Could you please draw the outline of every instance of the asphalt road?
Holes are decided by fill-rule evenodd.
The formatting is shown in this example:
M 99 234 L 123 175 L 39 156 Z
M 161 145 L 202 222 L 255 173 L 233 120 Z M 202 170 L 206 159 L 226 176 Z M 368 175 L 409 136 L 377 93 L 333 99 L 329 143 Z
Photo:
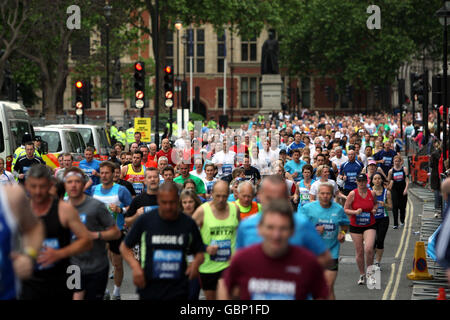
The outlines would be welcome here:
M 416 198 L 410 194 L 408 202 L 405 227 L 397 230 L 392 229 L 393 222 L 391 214 L 390 226 L 385 241 L 385 249 L 381 265 L 381 289 L 370 289 L 366 286 L 357 284 L 359 274 L 355 259 L 355 255 L 353 242 L 347 240 L 341 247 L 340 260 L 338 276 L 335 285 L 336 300 L 410 300 L 412 292 L 412 282 L 405 275 L 411 271 L 415 242 L 419 240 L 419 235 L 414 233 L 420 230 L 420 215 L 422 211 L 422 203 Z M 124 261 L 124 278 L 121 290 L 122 300 L 134 300 L 138 299 L 132 279 L 131 270 Z M 109 280 L 108 288 L 112 295 L 114 285 L 113 280 Z M 348 240 L 352 240 L 348 234 Z

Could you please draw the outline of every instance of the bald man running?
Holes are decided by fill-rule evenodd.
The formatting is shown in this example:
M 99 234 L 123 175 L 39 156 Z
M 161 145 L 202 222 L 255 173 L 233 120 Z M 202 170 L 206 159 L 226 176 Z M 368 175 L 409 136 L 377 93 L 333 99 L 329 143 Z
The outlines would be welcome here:
M 237 228 L 239 223 L 240 209 L 234 204 L 227 201 L 229 193 L 229 184 L 225 181 L 221 180 L 214 185 L 212 191 L 212 201 L 203 204 L 193 213 L 193 218 L 199 227 L 202 239 L 206 246 L 205 260 L 199 269 L 202 289 L 203 289 L 207 300 L 215 300 L 218 281 L 221 276 L 223 271 L 229 266 L 231 256 L 235 248 L 236 236 Z

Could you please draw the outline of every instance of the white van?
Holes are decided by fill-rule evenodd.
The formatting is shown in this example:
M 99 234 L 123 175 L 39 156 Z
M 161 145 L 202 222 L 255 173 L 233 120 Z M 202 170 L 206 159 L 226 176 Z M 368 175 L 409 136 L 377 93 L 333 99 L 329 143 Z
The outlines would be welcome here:
M 22 139 L 24 134 L 27 133 L 34 137 L 34 133 L 30 118 L 26 109 L 26 108 L 15 102 L 4 101 L 0 101 L 0 157 L 5 158 L 5 166 L 6 170 L 10 171 L 14 153 L 17 148 L 22 144 Z
M 97 125 L 81 124 L 64 124 L 62 125 L 51 125 L 47 127 L 59 128 L 63 128 L 75 130 L 79 132 L 83 138 L 86 146 L 90 146 L 94 148 L 96 152 L 95 151 L 94 157 L 98 159 L 103 161 L 108 159 L 111 146 L 107 136 L 106 129 Z
M 53 168 L 58 166 L 57 158 L 60 153 L 72 153 L 74 160 L 74 166 L 80 161 L 83 160 L 84 153 L 86 146 L 83 139 L 78 131 L 66 128 L 56 128 L 49 126 L 44 127 L 35 127 L 34 129 L 36 136 L 40 136 L 42 140 L 46 142 L 48 151 L 46 149 L 43 158 L 46 164 Z

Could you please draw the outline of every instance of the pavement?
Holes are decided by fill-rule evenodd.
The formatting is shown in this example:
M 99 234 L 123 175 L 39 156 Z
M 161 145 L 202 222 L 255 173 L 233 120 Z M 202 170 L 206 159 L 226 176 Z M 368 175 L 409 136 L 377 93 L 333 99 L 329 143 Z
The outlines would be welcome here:
M 435 300 L 437 297 L 439 288 L 444 287 L 448 298 L 450 295 L 450 288 L 446 279 L 445 270 L 441 267 L 427 255 L 427 265 L 429 274 L 433 276 L 433 280 L 418 280 L 412 281 L 413 288 L 411 298 L 411 300 Z M 434 194 L 430 189 L 418 187 L 414 188 L 411 188 L 410 193 L 424 204 L 423 205 L 421 216 L 420 241 L 424 242 L 426 249 L 429 237 L 430 237 L 442 222 L 440 210 L 434 210 Z

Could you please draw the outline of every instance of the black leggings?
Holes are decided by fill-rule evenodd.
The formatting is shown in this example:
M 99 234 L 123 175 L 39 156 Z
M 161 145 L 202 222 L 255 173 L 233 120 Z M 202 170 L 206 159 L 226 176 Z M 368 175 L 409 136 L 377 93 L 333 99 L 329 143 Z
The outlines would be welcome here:
M 376 219 L 376 225 L 375 223 L 376 229 L 376 238 L 374 246 L 375 249 L 384 249 L 384 242 L 386 234 L 388 230 L 389 224 L 389 217 L 383 217 L 385 218 Z
M 392 210 L 393 212 L 394 226 L 398 226 L 398 215 L 400 211 L 400 223 L 404 224 L 405 218 L 406 209 L 407 201 L 407 195 L 403 195 L 403 190 L 395 189 L 397 188 L 392 188 L 391 192 L 392 198 L 393 209 Z

